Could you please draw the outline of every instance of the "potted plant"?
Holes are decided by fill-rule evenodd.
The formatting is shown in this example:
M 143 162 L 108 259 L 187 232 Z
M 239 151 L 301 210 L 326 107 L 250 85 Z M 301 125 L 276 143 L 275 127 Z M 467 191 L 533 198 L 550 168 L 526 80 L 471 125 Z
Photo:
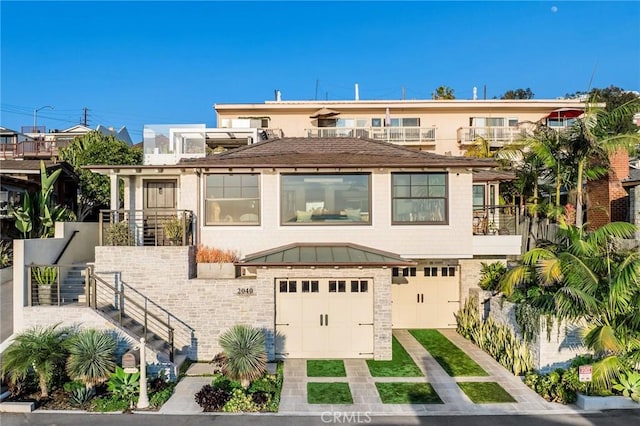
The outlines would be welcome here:
M 197 272 L 197 276 L 200 278 L 232 279 L 237 277 L 239 269 L 235 264 L 239 259 L 238 253 L 233 250 L 224 250 L 203 245 L 199 245 L 196 252 Z
M 37 289 L 38 301 L 38 305 L 51 305 L 53 300 L 54 287 L 57 282 L 58 276 L 58 268 L 55 266 L 38 266 L 36 267 L 32 267 L 32 274 L 33 278 L 38 285 Z
M 182 220 L 178 217 L 171 217 L 165 221 L 164 226 L 164 234 L 166 238 L 170 243 L 170 245 L 181 245 L 182 239 L 183 239 L 184 229 Z

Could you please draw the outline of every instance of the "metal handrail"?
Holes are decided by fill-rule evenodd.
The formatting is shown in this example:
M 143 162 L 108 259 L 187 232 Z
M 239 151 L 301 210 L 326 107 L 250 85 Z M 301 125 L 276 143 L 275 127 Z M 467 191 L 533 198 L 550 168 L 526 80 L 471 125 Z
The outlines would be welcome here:
M 149 331 L 149 319 L 151 319 L 165 328 L 167 335 L 167 342 L 170 347 L 169 358 L 173 363 L 175 347 L 174 336 L 175 329 L 168 323 L 154 314 L 148 311 L 147 307 L 141 305 L 126 295 L 125 292 L 112 285 L 92 272 L 92 267 L 89 267 L 89 281 L 87 303 L 94 309 L 98 310 L 97 301 L 97 284 L 98 282 L 109 290 L 112 291 L 118 302 L 116 308 L 118 312 L 118 324 L 123 327 L 123 315 L 126 315 L 125 308 L 132 306 L 143 312 L 143 334 L 145 338 Z M 135 313 L 132 311 L 130 317 L 135 319 Z M 145 297 L 145 305 L 148 298 Z
M 77 233 L 79 233 L 79 230 L 74 230 L 71 235 L 70 237 L 65 244 L 63 248 L 59 254 L 56 259 L 53 263 L 56 264 L 59 262 L 66 250 Z
M 106 245 L 106 234 L 112 225 L 119 223 L 124 223 L 128 224 L 129 236 L 126 241 L 119 241 L 116 245 L 151 245 L 155 246 L 164 245 L 191 245 L 195 239 L 192 223 L 195 217 L 193 211 L 184 209 L 159 209 L 131 210 L 121 209 L 119 210 L 100 210 L 99 217 L 99 245 Z M 179 218 L 182 223 L 182 234 L 176 239 L 167 238 L 164 226 L 169 219 Z

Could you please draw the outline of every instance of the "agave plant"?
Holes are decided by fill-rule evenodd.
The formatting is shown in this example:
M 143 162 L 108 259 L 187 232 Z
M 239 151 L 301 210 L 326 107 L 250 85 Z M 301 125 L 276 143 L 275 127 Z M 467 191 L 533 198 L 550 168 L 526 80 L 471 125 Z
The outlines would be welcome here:
M 11 383 L 15 383 L 26 378 L 30 371 L 34 371 L 38 378 L 42 398 L 48 398 L 48 386 L 54 374 L 62 365 L 67 356 L 67 352 L 63 341 L 67 336 L 70 330 L 61 328 L 57 324 L 49 327 L 33 327 L 17 335 L 12 343 L 2 355 L 2 375 L 8 374 Z
M 244 325 L 236 325 L 220 336 L 219 342 L 227 358 L 223 366 L 223 371 L 225 375 L 234 380 L 240 381 L 243 387 L 247 388 L 252 380 L 256 380 L 264 374 L 266 365 L 266 357 L 265 338 L 263 332 L 259 329 Z
M 84 383 L 87 390 L 92 390 L 95 386 L 108 380 L 111 374 L 116 369 L 115 356 L 116 342 L 112 336 L 106 333 L 92 329 L 88 329 L 82 331 L 68 340 L 66 343 L 68 348 L 69 354 L 66 365 L 67 374 L 74 380 L 78 380 Z

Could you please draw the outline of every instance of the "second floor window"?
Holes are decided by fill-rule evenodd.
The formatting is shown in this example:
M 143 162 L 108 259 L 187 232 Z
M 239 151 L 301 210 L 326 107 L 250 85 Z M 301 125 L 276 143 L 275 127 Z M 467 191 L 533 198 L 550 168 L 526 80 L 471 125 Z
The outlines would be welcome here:
M 259 178 L 258 174 L 208 174 L 206 178 L 205 203 L 205 225 L 260 225 L 260 209 Z
M 446 173 L 393 173 L 392 178 L 392 223 L 397 224 L 448 224 L 448 218 L 447 177 Z

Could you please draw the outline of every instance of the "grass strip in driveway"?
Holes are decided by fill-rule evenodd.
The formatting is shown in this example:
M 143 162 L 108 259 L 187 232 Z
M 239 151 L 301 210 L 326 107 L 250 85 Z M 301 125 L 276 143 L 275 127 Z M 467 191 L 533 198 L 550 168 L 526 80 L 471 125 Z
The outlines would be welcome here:
M 429 383 L 382 382 L 376 382 L 376 387 L 382 402 L 386 404 L 441 404 L 443 403 L 439 396 Z
M 394 336 L 392 342 L 392 360 L 386 361 L 367 360 L 367 365 L 372 376 L 375 377 L 419 377 L 424 375 L 407 352 L 397 340 Z
M 307 377 L 346 377 L 346 372 L 343 360 L 307 360 Z
M 499 403 L 516 402 L 516 400 L 503 388 L 496 382 L 458 382 L 458 385 L 463 391 L 473 402 L 478 404 L 485 403 Z
M 431 329 L 408 330 L 413 336 L 434 358 L 450 376 L 488 376 L 488 373 L 485 371 L 474 361 L 460 349 L 438 331 Z
M 315 382 L 307 382 L 307 400 L 309 404 L 352 404 L 353 401 L 348 382 L 331 382 L 327 383 Z

